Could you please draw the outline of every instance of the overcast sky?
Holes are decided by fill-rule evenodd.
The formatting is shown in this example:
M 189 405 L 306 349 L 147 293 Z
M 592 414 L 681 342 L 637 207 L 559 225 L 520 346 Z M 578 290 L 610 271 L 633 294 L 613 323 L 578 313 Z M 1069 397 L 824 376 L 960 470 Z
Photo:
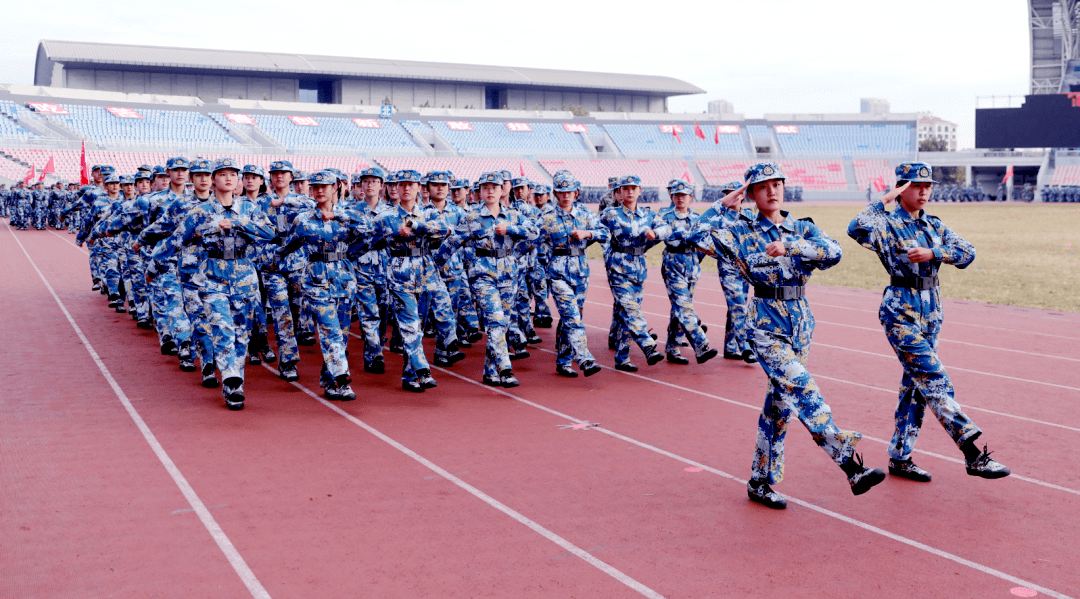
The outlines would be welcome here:
M 709 100 L 723 98 L 733 102 L 736 111 L 754 119 L 766 113 L 858 113 L 860 97 L 887 98 L 893 112 L 930 112 L 960 125 L 960 148 L 973 147 L 976 96 L 1021 96 L 1028 92 L 1029 42 L 1026 0 L 909 0 L 905 2 L 826 0 L 623 2 L 545 0 L 540 2 L 502 2 L 471 0 L 347 2 L 263 0 L 257 3 L 192 0 L 181 2 L 50 2 L 8 2 L 3 11 L 7 25 L 0 40 L 0 82 L 31 84 L 38 40 L 48 39 L 299 53 L 662 75 L 680 78 L 708 91 L 703 95 L 673 98 L 668 105 L 673 112 L 703 112 Z

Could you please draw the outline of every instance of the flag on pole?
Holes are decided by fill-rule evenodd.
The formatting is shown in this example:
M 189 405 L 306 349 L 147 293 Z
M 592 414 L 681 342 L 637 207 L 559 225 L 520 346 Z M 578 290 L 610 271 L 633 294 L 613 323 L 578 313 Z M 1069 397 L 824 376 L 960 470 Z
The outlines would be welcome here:
M 696 136 L 703 140 L 706 140 L 706 137 L 703 131 L 697 122 L 695 122 L 694 132 L 695 136 Z
M 682 180 L 689 182 L 691 181 L 691 177 L 687 168 L 684 172 L 682 176 Z
M 90 182 L 90 174 L 86 158 L 85 141 L 83 141 L 81 145 L 80 172 L 80 185 L 88 185 Z
M 30 186 L 32 180 L 35 176 L 35 169 L 34 165 L 31 165 L 29 170 L 24 177 L 23 182 Z
M 714 134 L 714 144 L 719 144 L 719 139 L 720 127 L 721 126 L 717 125 Z
M 678 133 L 678 130 L 674 127 L 672 127 L 672 133 L 675 138 L 677 142 L 681 144 L 681 139 Z
M 525 178 L 526 176 L 523 165 L 523 163 L 519 162 L 519 167 L 520 177 Z
M 47 175 L 55 172 L 54 157 L 50 156 L 49 160 L 43 169 L 39 178 L 37 182 L 42 182 Z
M 1013 169 L 1013 165 L 1008 165 L 1006 173 L 1002 181 L 1002 184 L 1005 184 L 1012 177 L 1014 173 Z

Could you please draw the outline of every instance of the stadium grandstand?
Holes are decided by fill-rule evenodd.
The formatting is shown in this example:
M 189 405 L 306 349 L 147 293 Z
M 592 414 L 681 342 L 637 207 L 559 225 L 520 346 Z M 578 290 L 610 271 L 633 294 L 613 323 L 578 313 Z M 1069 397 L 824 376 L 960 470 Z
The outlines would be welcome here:
M 170 155 L 201 157 L 233 156 L 242 162 L 263 165 L 285 158 L 307 171 L 332 166 L 351 173 L 372 164 L 388 169 L 449 170 L 471 180 L 484 170 L 503 169 L 545 182 L 558 170 L 569 169 L 588 187 L 605 187 L 608 177 L 635 172 L 649 188 L 663 188 L 671 178 L 684 178 L 700 189 L 740 179 L 748 166 L 763 159 L 776 161 L 808 200 L 864 200 L 868 189 L 894 185 L 893 164 L 916 159 L 962 170 L 964 180 L 993 190 L 1012 166 L 1012 185 L 1080 185 L 1080 157 L 1062 150 L 919 152 L 917 133 L 919 114 L 888 113 L 888 108 L 849 114 L 774 114 L 752 119 L 736 113 L 679 114 L 667 112 L 668 97 L 704 92 L 693 85 L 670 77 L 365 59 L 49 41 L 39 43 L 34 85 L 0 85 L 0 181 L 11 183 L 41 171 L 51 158 L 55 168 L 44 180 L 78 180 L 81 145 L 86 144 L 88 163 L 108 163 L 127 173 L 140 164 L 161 164 Z

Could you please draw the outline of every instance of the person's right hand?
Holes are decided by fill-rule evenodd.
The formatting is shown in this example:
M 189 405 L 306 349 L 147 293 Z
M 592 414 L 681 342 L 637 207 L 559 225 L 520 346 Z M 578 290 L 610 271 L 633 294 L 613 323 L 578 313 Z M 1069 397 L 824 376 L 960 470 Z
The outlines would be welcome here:
M 750 184 L 744 184 L 742 187 L 721 198 L 721 203 L 728 208 L 737 209 L 745 197 L 745 193 Z
M 902 185 L 891 190 L 881 198 L 881 202 L 886 206 L 890 203 L 896 198 L 905 190 L 911 185 L 911 181 L 907 181 Z

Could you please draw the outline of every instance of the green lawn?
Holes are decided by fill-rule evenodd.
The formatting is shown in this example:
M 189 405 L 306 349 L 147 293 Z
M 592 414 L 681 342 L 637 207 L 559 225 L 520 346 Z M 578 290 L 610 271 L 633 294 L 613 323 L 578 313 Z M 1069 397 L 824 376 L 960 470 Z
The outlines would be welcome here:
M 976 246 L 977 258 L 967 269 L 961 270 L 946 265 L 941 271 L 942 291 L 944 297 L 998 304 L 1080 312 L 1080 205 L 1076 204 L 929 204 L 927 212 L 939 217 L 955 232 Z M 866 206 L 860 203 L 849 206 L 813 206 L 790 204 L 786 208 L 797 218 L 809 216 L 830 236 L 840 241 L 844 254 L 842 262 L 829 270 L 816 273 L 811 281 L 817 284 L 869 289 L 883 289 L 889 278 L 874 254 L 858 245 L 846 235 L 847 223 Z M 660 265 L 662 245 L 649 252 L 647 258 L 650 265 Z M 715 260 L 705 259 L 703 270 L 716 272 Z M 600 258 L 598 246 L 591 246 L 589 256 Z M 701 213 L 708 206 L 698 205 L 694 208 Z

